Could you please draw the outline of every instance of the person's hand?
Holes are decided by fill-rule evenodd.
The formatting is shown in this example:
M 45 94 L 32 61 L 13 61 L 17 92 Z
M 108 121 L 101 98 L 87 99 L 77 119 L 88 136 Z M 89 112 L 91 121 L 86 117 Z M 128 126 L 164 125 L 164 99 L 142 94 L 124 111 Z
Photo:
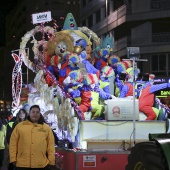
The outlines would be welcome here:
M 45 166 L 45 170 L 53 170 L 54 169 L 54 165 L 51 165 L 49 164 Z
M 83 83 L 78 84 L 78 87 L 82 87 L 83 85 Z
M 69 88 L 68 91 L 70 93 L 74 90 L 71 88 Z
M 61 69 L 61 63 L 58 64 L 58 69 Z
M 115 99 L 117 98 L 113 95 L 110 95 L 110 98 L 108 99 Z
M 115 99 L 118 98 L 113 95 L 111 95 L 112 99 Z
M 11 163 L 14 165 L 12 166 L 16 166 L 16 161 Z

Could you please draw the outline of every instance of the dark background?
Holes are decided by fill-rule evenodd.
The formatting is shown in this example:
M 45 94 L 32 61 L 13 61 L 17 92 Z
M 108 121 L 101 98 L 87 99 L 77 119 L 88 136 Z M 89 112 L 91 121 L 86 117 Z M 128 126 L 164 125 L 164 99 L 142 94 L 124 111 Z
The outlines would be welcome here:
M 6 16 L 10 11 L 10 9 L 11 11 L 16 4 L 17 4 L 18 0 L 0 0 L 0 47 L 3 46 L 5 46 L 5 40 L 6 36 L 5 38 L 6 30 L 6 23 L 5 18 L 6 20 Z

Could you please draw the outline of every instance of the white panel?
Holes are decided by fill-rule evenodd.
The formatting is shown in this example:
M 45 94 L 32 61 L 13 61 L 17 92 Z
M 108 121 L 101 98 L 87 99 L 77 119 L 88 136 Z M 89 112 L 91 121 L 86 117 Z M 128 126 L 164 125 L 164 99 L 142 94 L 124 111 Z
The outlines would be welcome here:
M 133 121 L 107 121 L 109 122 L 103 121 L 81 121 L 80 124 L 80 130 L 79 135 L 80 133 L 80 142 L 79 140 L 80 145 L 81 145 L 83 141 L 95 141 L 99 140 L 101 143 L 101 140 L 106 141 L 120 141 L 124 140 L 129 141 L 131 140 L 132 142 L 133 134 Z M 135 133 L 136 135 L 135 140 L 138 141 L 148 141 L 148 137 L 149 133 L 166 133 L 165 124 L 165 122 L 163 121 L 136 121 L 135 125 L 136 129 Z

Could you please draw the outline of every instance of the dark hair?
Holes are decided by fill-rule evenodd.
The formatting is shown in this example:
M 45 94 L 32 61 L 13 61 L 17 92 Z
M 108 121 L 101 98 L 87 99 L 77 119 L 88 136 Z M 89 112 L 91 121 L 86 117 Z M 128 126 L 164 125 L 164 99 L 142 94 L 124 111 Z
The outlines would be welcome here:
M 122 73 L 122 71 L 119 75 L 119 80 L 121 80 L 125 81 L 126 77 L 126 73 Z
M 1 117 L 0 120 L 0 132 L 3 128 L 3 125 Z
M 37 123 L 40 124 L 46 123 L 42 114 L 40 113 L 40 117 Z M 40 109 L 39 105 L 32 105 L 30 108 L 29 112 L 30 114 L 30 111 L 34 108 L 38 108 L 40 112 Z M 30 116 L 31 115 L 28 115 L 27 118 L 30 122 L 31 121 Z
M 33 105 L 30 107 L 29 114 L 30 112 L 33 108 L 38 108 L 40 112 L 40 110 L 41 110 L 39 106 L 40 105 Z
M 149 81 L 149 73 L 145 73 L 144 75 L 143 73 L 142 80 L 143 81 Z
M 16 123 L 19 123 L 21 120 L 19 117 L 21 111 L 23 111 L 25 114 L 25 120 L 27 116 L 27 113 L 25 109 L 20 109 L 16 116 Z
M 40 117 L 37 123 L 39 124 L 43 124 L 46 123 L 42 114 L 40 112 Z M 29 114 L 27 117 L 27 120 L 31 121 L 30 116 Z

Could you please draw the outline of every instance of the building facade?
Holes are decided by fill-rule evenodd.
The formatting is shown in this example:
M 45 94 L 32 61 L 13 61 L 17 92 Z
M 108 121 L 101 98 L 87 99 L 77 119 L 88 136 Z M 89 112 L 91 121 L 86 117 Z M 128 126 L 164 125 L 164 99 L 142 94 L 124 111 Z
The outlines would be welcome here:
M 121 57 L 126 58 L 126 47 L 140 47 L 140 53 L 142 59 L 147 59 L 147 62 L 139 62 L 138 65 L 142 72 L 146 73 L 146 72 L 155 74 L 157 78 L 158 77 L 168 77 L 170 74 L 170 31 L 169 27 L 170 23 L 170 0 L 97 0 L 81 0 L 81 19 L 80 17 L 81 26 L 86 26 L 91 29 L 102 39 L 108 34 L 114 37 L 114 53 Z

